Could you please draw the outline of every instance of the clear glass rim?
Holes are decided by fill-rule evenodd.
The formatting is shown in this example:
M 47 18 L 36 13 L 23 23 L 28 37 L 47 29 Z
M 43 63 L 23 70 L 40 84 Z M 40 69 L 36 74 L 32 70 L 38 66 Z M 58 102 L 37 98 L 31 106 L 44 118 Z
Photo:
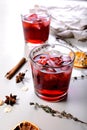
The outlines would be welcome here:
M 50 20 L 51 16 L 51 15 L 47 9 L 41 8 L 36 8 L 38 9 L 33 8 L 31 9 L 27 9 L 29 10 L 24 11 L 20 14 L 23 19 L 25 17 L 23 16 L 34 14 L 32 13 L 40 14 L 40 12 L 41 12 L 46 15 L 46 18 L 47 16 Z
M 35 47 L 30 51 L 29 56 L 30 60 L 35 64 L 39 66 L 40 66 L 47 68 L 45 67 L 49 68 L 47 67 L 55 68 L 59 68 L 64 67 L 73 63 L 75 58 L 75 52 L 70 48 L 63 45 L 57 44 L 50 44 L 46 43 L 48 44 L 40 45 Z M 73 55 L 73 57 L 71 61 L 71 62 L 68 63 L 64 65 L 61 65 L 57 67 L 55 67 L 47 65 L 43 65 L 38 63 L 33 60 L 32 56 L 31 56 L 34 50 L 37 49 L 39 48 L 37 47 L 41 48 L 43 46 L 52 46 L 50 47 L 55 46 L 57 46 L 55 45 L 63 47 L 71 51 Z

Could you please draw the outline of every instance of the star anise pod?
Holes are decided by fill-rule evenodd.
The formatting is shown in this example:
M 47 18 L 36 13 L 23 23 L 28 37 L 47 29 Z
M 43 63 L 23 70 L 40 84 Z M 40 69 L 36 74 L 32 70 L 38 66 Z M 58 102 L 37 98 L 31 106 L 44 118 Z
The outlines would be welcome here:
M 23 73 L 20 72 L 16 77 L 16 83 L 18 83 L 22 81 L 23 81 L 25 74 L 26 73 L 21 72 Z
M 14 95 L 10 94 L 10 96 L 4 96 L 6 97 L 5 102 L 8 106 L 9 105 L 13 106 L 15 104 L 16 104 L 17 97 L 16 99 L 17 95 Z

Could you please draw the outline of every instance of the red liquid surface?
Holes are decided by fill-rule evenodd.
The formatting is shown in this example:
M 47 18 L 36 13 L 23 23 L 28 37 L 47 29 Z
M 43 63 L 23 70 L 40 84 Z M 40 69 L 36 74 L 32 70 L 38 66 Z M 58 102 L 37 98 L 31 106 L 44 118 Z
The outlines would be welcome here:
M 30 43 L 28 42 L 38 44 L 39 42 L 39 44 L 43 43 L 48 40 L 49 32 L 50 20 L 48 16 L 47 18 L 43 16 L 38 16 L 37 14 L 33 14 L 29 16 L 27 15 L 25 15 L 23 20 L 22 21 L 24 33 L 24 35 L 26 43 Z
M 41 54 L 43 55 L 39 55 L 35 57 L 34 56 L 34 61 L 38 63 L 39 65 L 39 67 L 35 67 L 34 65 L 30 65 L 32 66 L 32 70 L 34 85 L 36 94 L 41 98 L 49 101 L 54 101 L 61 100 L 67 93 L 69 85 L 72 69 L 72 65 L 68 64 L 68 63 L 72 62 L 71 61 L 71 58 L 68 56 L 58 56 L 60 57 L 50 55 L 49 57 L 47 54 Z M 67 64 L 69 65 L 65 65 L 67 66 L 64 65 Z M 43 64 L 43 68 L 42 66 Z

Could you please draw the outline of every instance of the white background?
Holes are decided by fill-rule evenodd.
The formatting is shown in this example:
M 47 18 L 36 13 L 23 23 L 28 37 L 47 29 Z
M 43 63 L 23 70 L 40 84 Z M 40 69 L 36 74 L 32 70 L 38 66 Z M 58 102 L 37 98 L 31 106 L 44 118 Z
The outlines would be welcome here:
M 31 105 L 30 107 L 29 102 L 33 101 L 34 102 L 38 102 L 38 103 L 51 106 L 53 109 L 62 111 L 64 110 L 71 113 L 80 119 L 87 122 L 87 79 L 75 81 L 71 80 L 70 85 L 70 87 L 67 101 L 62 102 L 54 103 L 47 102 L 40 99 L 35 95 L 33 90 L 33 86 L 30 73 L 27 73 L 27 77 L 29 78 L 29 82 L 24 83 L 26 84 L 16 84 L 15 80 L 15 76 L 12 80 L 8 80 L 4 77 L 7 71 L 9 71 L 25 54 L 25 45 L 24 41 L 20 14 L 25 8 L 29 8 L 36 4 L 48 6 L 63 4 L 67 3 L 66 2 L 55 0 L 52 1 L 48 0 L 44 0 L 43 2 L 40 0 L 37 1 L 33 0 L 32 1 L 26 0 L 0 0 L 0 99 L 5 99 L 5 96 L 11 94 L 9 93 L 16 94 L 18 98 L 18 104 L 13 106 L 11 112 L 7 113 L 4 112 L 4 110 L 7 106 L 6 105 L 0 106 L 0 130 L 10 130 L 18 123 L 24 120 L 27 120 L 32 122 L 38 125 L 41 129 L 42 130 L 87 130 L 87 126 L 79 123 L 77 123 L 71 120 L 64 119 L 60 119 L 56 117 L 53 117 L 50 115 L 41 110 L 35 110 Z M 25 92 L 21 90 L 21 87 L 23 87 L 23 85 L 28 86 L 29 90 Z M 22 68 L 21 72 L 27 69 L 30 70 L 29 64 L 27 64 Z M 86 2 L 82 2 L 78 4 L 84 5 L 87 4 Z M 75 72 L 79 73 L 81 74 L 82 73 L 80 69 Z M 70 4 L 75 3 L 74 2 L 70 3 L 70 1 L 69 2 Z

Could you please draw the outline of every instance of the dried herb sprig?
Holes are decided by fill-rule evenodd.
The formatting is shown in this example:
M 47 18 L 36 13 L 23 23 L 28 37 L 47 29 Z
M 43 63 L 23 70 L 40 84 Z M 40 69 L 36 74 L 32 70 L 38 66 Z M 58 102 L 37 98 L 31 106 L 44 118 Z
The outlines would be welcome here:
M 47 113 L 51 114 L 52 116 L 62 118 L 71 119 L 77 122 L 82 123 L 87 125 L 87 122 L 82 121 L 80 120 L 76 117 L 75 117 L 71 114 L 64 111 L 61 112 L 57 110 L 57 111 L 46 105 L 39 105 L 38 103 L 30 102 L 30 105 L 34 105 L 35 107 L 35 109 L 41 108 L 42 109 Z
M 70 40 L 67 40 L 63 38 L 58 37 L 60 38 L 56 37 L 56 38 L 59 42 L 63 42 L 61 43 L 72 48 L 79 51 L 83 52 L 83 50 L 73 44 L 72 44 Z
M 83 50 L 82 50 L 78 47 L 71 43 L 71 42 L 64 39 L 64 40 L 66 43 L 67 44 L 73 48 L 79 51 L 83 52 Z

